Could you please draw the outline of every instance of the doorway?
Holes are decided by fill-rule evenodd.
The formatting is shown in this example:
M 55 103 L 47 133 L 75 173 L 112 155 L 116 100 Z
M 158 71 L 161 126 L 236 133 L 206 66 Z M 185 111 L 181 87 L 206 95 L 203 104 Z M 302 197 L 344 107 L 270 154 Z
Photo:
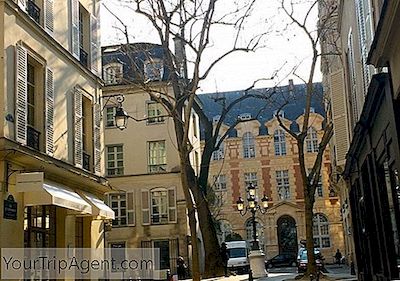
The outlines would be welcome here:
M 293 217 L 292 217 L 288 215 L 283 215 L 278 219 L 277 224 L 279 252 L 280 254 L 287 253 L 288 253 L 296 255 L 298 246 L 297 241 L 297 236 L 296 223 Z

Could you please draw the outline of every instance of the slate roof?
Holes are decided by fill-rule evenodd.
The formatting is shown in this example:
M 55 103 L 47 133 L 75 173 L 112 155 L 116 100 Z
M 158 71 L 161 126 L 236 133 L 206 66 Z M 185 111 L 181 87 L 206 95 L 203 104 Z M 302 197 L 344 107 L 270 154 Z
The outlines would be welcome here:
M 150 43 L 131 43 L 133 44 L 115 45 L 102 47 L 102 67 L 103 67 L 110 63 L 115 62 L 121 63 L 123 66 L 123 80 L 121 84 L 127 84 L 131 82 L 139 81 L 143 79 L 144 67 L 144 62 L 150 58 L 164 60 L 165 56 L 165 49 L 161 45 Z M 162 80 L 164 81 L 168 80 L 170 73 L 168 68 L 164 63 L 163 68 L 163 75 Z
M 306 86 L 305 84 L 294 85 L 292 92 L 287 86 L 271 88 L 267 88 L 250 90 L 249 93 L 256 92 L 272 97 L 266 101 L 261 101 L 255 98 L 249 98 L 237 104 L 230 112 L 224 122 L 225 124 L 229 125 L 233 124 L 239 115 L 246 113 L 250 113 L 253 118 L 261 111 L 257 119 L 261 124 L 260 131 L 260 135 L 264 135 L 268 133 L 264 125 L 265 122 L 273 118 L 274 112 L 278 109 L 287 101 L 288 103 L 283 109 L 285 118 L 293 121 L 297 119 L 300 115 L 304 113 Z M 224 100 L 226 105 L 246 94 L 245 91 L 231 91 L 229 92 L 224 92 L 200 94 L 198 96 L 203 105 L 204 111 L 211 121 L 214 116 L 220 115 L 223 107 L 222 104 Z M 322 83 L 314 83 L 314 92 L 312 100 L 312 106 L 315 112 L 325 116 L 323 101 L 323 90 Z M 293 123 L 292 128 L 298 128 L 297 124 Z M 234 131 L 231 136 L 236 136 Z

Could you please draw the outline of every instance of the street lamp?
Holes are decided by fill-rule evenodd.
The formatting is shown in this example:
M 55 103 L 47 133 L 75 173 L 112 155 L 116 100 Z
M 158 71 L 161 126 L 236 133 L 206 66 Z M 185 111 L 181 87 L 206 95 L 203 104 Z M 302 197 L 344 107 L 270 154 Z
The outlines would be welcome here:
M 252 250 L 260 250 L 258 241 L 257 240 L 256 224 L 255 215 L 258 209 L 264 215 L 268 208 L 268 204 L 269 198 L 265 194 L 261 200 L 261 206 L 258 202 L 256 196 L 256 188 L 251 182 L 247 187 L 247 206 L 244 205 L 244 201 L 240 196 L 237 202 L 237 209 L 243 217 L 249 210 L 252 215 L 251 221 L 252 220 L 253 239 L 252 246 Z
M 127 114 L 127 113 L 123 108 L 122 103 L 123 103 L 125 99 L 124 95 L 120 94 L 115 94 L 113 95 L 109 95 L 103 96 L 103 98 L 107 98 L 104 108 L 110 101 L 117 105 L 116 107 L 116 111 L 114 117 L 114 122 L 117 128 L 121 129 L 119 130 L 124 130 L 127 126 L 127 122 L 129 118 L 134 120 L 137 121 L 143 121 L 144 119 L 143 120 L 137 119 Z

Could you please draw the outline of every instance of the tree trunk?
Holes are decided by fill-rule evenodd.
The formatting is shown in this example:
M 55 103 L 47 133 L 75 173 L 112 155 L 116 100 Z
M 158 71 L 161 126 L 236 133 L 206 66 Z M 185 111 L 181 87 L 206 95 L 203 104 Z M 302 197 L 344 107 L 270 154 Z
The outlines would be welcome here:
M 189 174 L 187 170 L 182 168 L 181 171 L 181 180 L 183 189 L 185 196 L 186 204 L 188 213 L 189 225 L 191 235 L 192 255 L 192 275 L 193 281 L 201 281 L 200 267 L 199 252 L 199 247 L 197 237 L 197 229 L 196 210 L 193 203 L 192 197 L 189 190 L 189 186 L 191 186 L 196 183 L 190 180 Z M 187 157 L 180 155 L 181 161 L 181 167 L 185 167 L 188 160 Z
M 224 275 L 224 264 L 222 258 L 220 254 L 220 246 L 218 240 L 214 221 L 208 205 L 205 201 L 204 195 L 201 192 L 197 186 L 197 192 L 193 192 L 197 206 L 198 216 L 200 229 L 201 229 L 205 254 L 205 268 L 203 276 L 205 278 L 210 278 Z
M 313 202 L 309 196 L 305 196 L 305 214 L 306 234 L 306 238 L 307 260 L 308 258 L 307 270 L 306 274 L 308 275 L 312 274 L 316 277 L 316 265 L 314 253 L 314 249 L 313 228 Z M 305 190 L 309 188 L 306 183 L 304 187 L 306 189 Z

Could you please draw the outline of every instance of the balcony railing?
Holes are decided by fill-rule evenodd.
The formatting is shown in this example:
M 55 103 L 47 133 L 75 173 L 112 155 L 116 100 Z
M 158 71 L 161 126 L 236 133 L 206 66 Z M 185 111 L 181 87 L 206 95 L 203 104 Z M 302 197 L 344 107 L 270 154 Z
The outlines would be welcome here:
M 83 153 L 83 169 L 88 170 L 90 170 L 90 155 L 84 152 Z
M 149 172 L 152 173 L 159 173 L 166 172 L 166 164 L 159 164 L 157 165 L 149 165 Z
M 83 66 L 88 67 L 88 53 L 81 48 L 80 49 L 80 62 Z
M 40 24 L 40 9 L 32 0 L 28 0 L 27 5 L 27 11 L 29 15 L 33 19 L 39 24 Z
M 40 132 L 31 127 L 27 127 L 27 146 L 37 150 L 39 150 L 39 146 Z

